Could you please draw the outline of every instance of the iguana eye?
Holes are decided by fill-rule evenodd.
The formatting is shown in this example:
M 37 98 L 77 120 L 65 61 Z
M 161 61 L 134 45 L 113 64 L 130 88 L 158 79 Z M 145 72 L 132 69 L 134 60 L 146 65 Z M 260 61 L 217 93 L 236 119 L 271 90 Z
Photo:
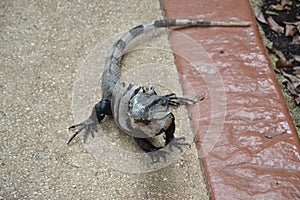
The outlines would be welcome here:
M 132 98 L 138 94 L 141 89 L 141 87 L 139 87 L 136 89 L 135 90 L 132 95 L 131 94 L 130 100 L 132 100 Z
M 155 88 L 153 85 L 150 85 L 148 91 L 149 89 L 149 92 L 153 93 Z

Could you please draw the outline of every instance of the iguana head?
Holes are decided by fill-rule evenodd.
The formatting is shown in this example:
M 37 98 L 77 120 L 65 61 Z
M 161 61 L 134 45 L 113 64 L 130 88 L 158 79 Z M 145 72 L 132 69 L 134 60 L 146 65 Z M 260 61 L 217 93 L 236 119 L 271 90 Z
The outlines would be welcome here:
M 132 96 L 130 100 L 129 107 L 129 114 L 133 119 L 135 123 L 147 125 L 152 121 L 155 120 L 164 120 L 171 112 L 168 105 L 167 101 L 162 97 L 157 95 L 154 89 L 154 86 L 150 85 L 149 87 L 141 87 L 136 90 Z

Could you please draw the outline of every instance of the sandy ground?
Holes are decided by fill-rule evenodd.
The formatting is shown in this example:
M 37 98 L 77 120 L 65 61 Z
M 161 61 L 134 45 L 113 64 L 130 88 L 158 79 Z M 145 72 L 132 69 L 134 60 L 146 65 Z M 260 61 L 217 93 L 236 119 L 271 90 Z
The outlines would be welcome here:
M 65 145 L 72 133 L 66 129 L 72 124 L 79 121 L 75 114 L 74 84 L 90 55 L 103 43 L 107 44 L 108 38 L 125 31 L 134 26 L 157 19 L 163 18 L 161 9 L 158 1 L 141 0 L 101 1 L 79 1 L 74 2 L 66 1 L 2 0 L 0 4 L 0 38 L 0 57 L 1 61 L 0 74 L 0 89 L 1 93 L 0 122 L 1 137 L 0 148 L 0 199 L 208 199 L 208 194 L 196 148 L 194 144 L 178 160 L 163 168 L 146 173 L 131 173 L 113 169 L 109 166 L 102 163 L 97 156 L 97 151 L 91 152 L 78 138 L 71 146 Z M 177 71 L 171 54 L 151 50 L 143 51 L 130 53 L 127 57 L 124 68 L 125 72 L 135 68 L 129 66 L 159 61 L 170 68 L 161 68 L 161 73 L 168 75 Z M 150 41 L 143 46 L 159 45 L 168 50 L 169 46 L 166 34 L 162 34 L 156 42 Z M 137 76 L 135 80 L 139 82 L 143 81 L 143 76 Z M 92 98 L 90 107 L 97 101 Z M 136 44 L 144 41 L 140 38 Z M 154 72 L 148 69 L 148 75 Z M 101 76 L 101 66 L 98 72 Z M 132 162 L 132 168 L 137 167 Z M 131 146 L 130 140 L 125 138 Z

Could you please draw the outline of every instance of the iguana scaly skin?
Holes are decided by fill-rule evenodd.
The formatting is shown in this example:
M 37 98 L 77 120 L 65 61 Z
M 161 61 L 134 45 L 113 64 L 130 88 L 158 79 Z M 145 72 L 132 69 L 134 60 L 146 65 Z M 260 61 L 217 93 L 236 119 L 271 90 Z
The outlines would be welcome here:
M 250 23 L 238 22 L 220 22 L 196 20 L 176 19 L 169 20 L 159 20 L 147 24 L 136 26 L 122 36 L 113 46 L 106 59 L 104 71 L 102 75 L 102 86 L 103 96 L 99 103 L 95 105 L 89 118 L 80 124 L 74 125 L 68 129 L 77 130 L 69 140 L 68 145 L 79 133 L 84 132 L 84 143 L 90 133 L 94 138 L 94 131 L 97 131 L 97 125 L 104 119 L 105 115 L 113 115 L 115 122 L 122 131 L 133 136 L 135 140 L 141 148 L 147 152 L 156 151 L 162 147 L 156 147 L 146 139 L 165 132 L 165 145 L 176 140 L 174 136 L 175 126 L 175 120 L 174 116 L 171 112 L 169 106 L 177 106 L 195 103 L 195 101 L 185 98 L 176 97 L 175 94 L 171 94 L 160 96 L 156 93 L 153 86 L 145 87 L 132 84 L 127 84 L 120 82 L 121 69 L 121 61 L 124 50 L 128 43 L 140 34 L 156 28 L 176 26 L 187 27 L 195 26 L 204 27 L 218 26 L 233 27 L 241 27 L 250 26 Z M 174 143 L 175 147 L 179 143 Z M 197 100 L 204 99 L 202 97 Z

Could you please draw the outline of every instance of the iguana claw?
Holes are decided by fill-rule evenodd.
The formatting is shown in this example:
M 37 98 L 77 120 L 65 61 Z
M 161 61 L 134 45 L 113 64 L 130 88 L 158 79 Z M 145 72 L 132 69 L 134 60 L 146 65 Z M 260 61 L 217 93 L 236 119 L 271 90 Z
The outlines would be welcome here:
M 170 153 L 167 152 L 162 150 L 155 150 L 157 151 L 149 152 L 149 156 L 150 155 L 152 161 L 151 164 L 157 163 L 160 162 L 160 158 L 163 158 L 164 162 L 166 162 L 166 155 Z
M 74 125 L 73 125 L 69 127 L 69 131 L 76 130 L 76 131 L 72 136 L 67 143 L 68 144 L 70 144 L 73 139 L 80 133 L 83 131 L 84 144 L 86 142 L 89 132 L 94 139 L 94 133 L 95 131 L 98 132 L 97 124 L 99 124 L 92 119 L 93 118 L 88 118 L 88 119 L 81 123 Z
M 191 147 L 192 146 L 188 143 L 184 142 L 179 142 L 181 141 L 185 141 L 185 137 L 181 137 L 179 138 L 173 138 L 171 142 L 167 145 L 169 145 L 169 150 L 172 151 L 173 146 L 180 150 L 182 153 L 183 151 L 182 146 L 187 146 Z

